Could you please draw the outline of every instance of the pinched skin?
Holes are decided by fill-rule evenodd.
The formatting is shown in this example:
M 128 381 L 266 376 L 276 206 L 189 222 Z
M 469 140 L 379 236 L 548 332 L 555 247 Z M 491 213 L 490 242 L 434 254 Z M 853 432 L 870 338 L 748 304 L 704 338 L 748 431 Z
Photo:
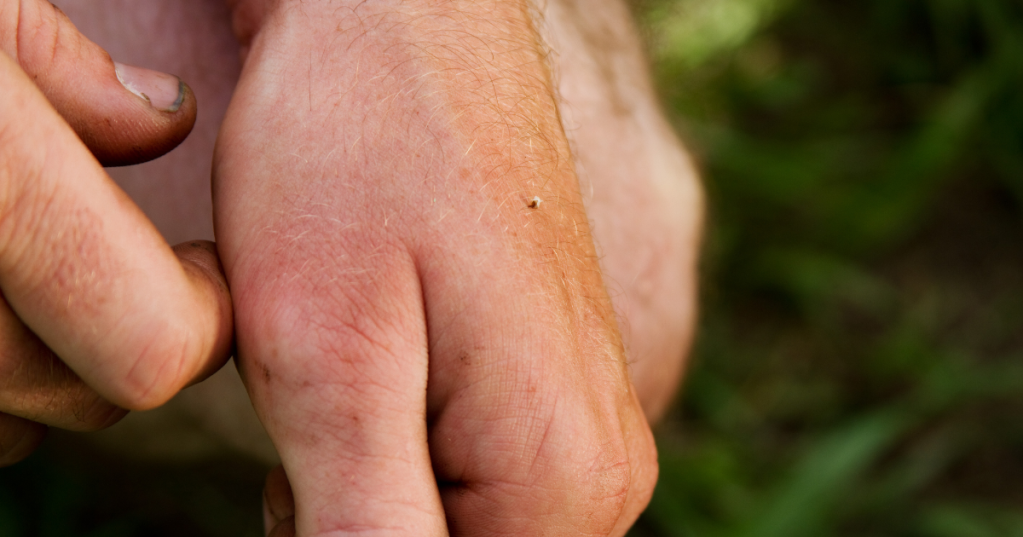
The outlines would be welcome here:
M 452 533 L 623 533 L 648 500 L 656 470 L 648 429 L 639 408 L 656 417 L 670 399 L 692 325 L 694 267 L 701 199 L 690 166 L 656 108 L 625 8 L 615 0 L 550 2 L 541 17 L 517 2 L 407 3 L 316 12 L 325 2 L 278 3 L 278 11 L 238 3 L 236 27 L 252 41 L 242 81 L 217 149 L 217 231 L 235 297 L 241 365 L 262 418 L 282 455 L 297 494 L 299 533 L 443 533 L 445 523 Z M 183 0 L 173 5 L 106 0 L 98 5 L 66 0 L 64 8 L 83 31 L 124 61 L 180 74 L 195 90 L 201 112 L 191 139 L 164 160 L 113 173 L 172 241 L 210 233 L 201 191 L 214 132 L 238 70 L 224 10 L 203 0 Z M 177 408 L 200 409 L 207 426 L 243 450 L 258 451 L 252 427 L 241 427 L 223 392 L 232 377 L 225 373 L 182 394 Z M 127 27 L 144 28 L 150 46 L 142 47 L 110 23 L 128 14 Z

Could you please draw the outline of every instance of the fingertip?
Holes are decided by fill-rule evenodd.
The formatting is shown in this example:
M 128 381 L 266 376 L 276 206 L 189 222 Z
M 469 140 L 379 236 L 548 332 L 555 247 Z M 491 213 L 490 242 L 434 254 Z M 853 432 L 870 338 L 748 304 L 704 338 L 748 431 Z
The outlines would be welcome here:
M 218 297 L 226 298 L 227 304 L 230 304 L 230 300 L 227 281 L 218 253 L 216 245 L 213 241 L 199 240 L 194 240 L 175 245 L 172 249 L 184 267 L 195 275 L 202 277 L 202 281 L 207 284 L 212 285 Z
M 0 413 L 0 467 L 10 466 L 25 459 L 39 447 L 46 435 L 48 428 L 44 425 L 6 414 Z
M 4 18 L 0 22 L 13 38 L 3 43 L 4 50 L 10 54 L 101 163 L 107 166 L 127 165 L 147 161 L 167 153 L 186 138 L 194 125 L 197 109 L 195 97 L 190 88 L 176 77 L 150 70 L 115 63 L 105 50 L 85 37 L 61 10 L 49 2 L 34 0 L 20 3 L 16 20 Z
M 57 108 L 100 162 L 107 167 L 130 165 L 151 160 L 169 152 L 186 139 L 194 126 L 197 116 L 197 100 L 191 87 L 177 76 L 139 67 L 118 63 L 107 58 L 99 77 L 104 95 L 96 102 L 72 102 Z
M 99 392 L 120 407 L 138 411 L 149 410 L 163 405 L 181 390 L 204 380 L 221 368 L 233 354 L 233 309 L 227 283 L 213 242 L 199 240 L 176 245 L 173 251 L 186 278 L 185 285 L 176 295 L 182 298 L 173 309 L 162 312 L 164 329 L 153 339 L 141 345 L 142 352 L 135 359 L 135 364 L 127 368 L 128 376 L 111 385 L 109 390 Z
M 203 380 L 221 367 L 232 354 L 233 342 L 233 307 L 226 277 L 218 255 L 216 245 L 210 241 L 196 240 L 176 245 L 173 249 L 195 289 L 199 306 L 207 315 L 203 321 L 212 332 L 207 338 L 211 351 L 206 363 L 192 383 Z

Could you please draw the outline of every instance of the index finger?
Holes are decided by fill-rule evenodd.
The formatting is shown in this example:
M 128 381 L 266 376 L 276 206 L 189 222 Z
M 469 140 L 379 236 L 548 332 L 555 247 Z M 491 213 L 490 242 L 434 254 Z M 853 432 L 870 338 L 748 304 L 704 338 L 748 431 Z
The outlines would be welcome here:
M 87 383 L 112 402 L 130 409 L 147 409 L 163 403 L 185 385 L 226 361 L 231 343 L 231 305 L 223 279 L 205 266 L 187 260 L 183 265 L 137 207 L 114 184 L 86 148 L 16 64 L 5 54 L 0 52 L 0 74 L 4 98 L 0 100 L 0 289 L 17 315 Z

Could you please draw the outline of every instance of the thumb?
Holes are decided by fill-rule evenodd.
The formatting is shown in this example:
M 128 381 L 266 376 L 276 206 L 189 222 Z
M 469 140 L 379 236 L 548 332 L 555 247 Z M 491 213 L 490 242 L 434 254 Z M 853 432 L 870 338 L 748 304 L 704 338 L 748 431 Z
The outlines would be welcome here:
M 115 63 L 106 51 L 82 35 L 64 13 L 46 0 L 23 0 L 0 3 L 0 50 L 14 58 L 102 164 L 109 166 L 133 164 L 153 159 L 171 150 L 187 137 L 195 122 L 196 104 L 194 96 L 188 86 L 175 76 Z

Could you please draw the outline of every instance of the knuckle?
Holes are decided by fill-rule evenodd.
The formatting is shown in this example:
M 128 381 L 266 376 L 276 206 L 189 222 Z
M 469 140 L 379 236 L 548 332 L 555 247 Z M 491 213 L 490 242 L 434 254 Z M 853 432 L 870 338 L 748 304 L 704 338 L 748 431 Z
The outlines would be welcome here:
M 632 463 L 624 449 L 603 450 L 600 459 L 589 471 L 591 484 L 590 489 L 592 498 L 597 501 L 606 502 L 617 505 L 622 504 L 632 484 Z
M 561 485 L 571 492 L 564 499 L 575 525 L 582 533 L 592 535 L 610 535 L 622 530 L 626 522 L 631 523 L 649 502 L 656 484 L 658 472 L 656 447 L 649 429 L 641 419 L 637 422 L 627 418 L 623 421 L 617 412 L 592 414 L 589 420 L 575 419 L 576 423 L 586 423 L 581 430 L 576 430 L 567 440 L 570 447 L 561 458 Z
M 650 501 L 657 479 L 658 470 L 656 449 L 650 437 L 644 438 L 638 442 L 619 436 L 600 443 L 595 437 L 592 445 L 597 447 L 570 470 L 577 478 L 569 484 L 576 492 L 570 503 L 575 506 L 573 517 L 580 533 L 587 535 L 617 535 L 631 524 Z
M 316 383 L 348 386 L 357 391 L 401 392 L 402 388 L 389 379 L 404 374 L 419 357 L 407 350 L 418 347 L 421 335 L 413 325 L 423 315 L 416 306 L 418 297 L 404 285 L 414 280 L 414 272 L 383 254 L 379 256 L 376 271 L 360 265 L 337 264 L 331 259 L 321 259 L 302 253 L 282 271 L 292 275 L 284 285 L 270 289 L 263 287 L 245 295 L 235 307 L 239 332 L 272 334 L 271 338 L 285 343 L 287 351 L 259 353 L 258 360 L 280 372 L 282 378 L 295 382 L 312 380 Z M 301 367 L 276 367 L 281 360 L 301 360 L 309 365 Z M 308 371 L 316 371 L 316 379 L 308 379 Z M 254 353 L 242 359 L 249 360 L 255 357 Z M 244 294 L 236 290 L 235 297 Z
M 519 482 L 509 490 L 532 495 L 540 489 L 549 500 L 548 504 L 557 506 L 564 521 L 584 535 L 610 535 L 620 521 L 636 493 L 636 488 L 649 486 L 644 480 L 637 484 L 635 478 L 648 470 L 648 456 L 644 453 L 638 459 L 630 452 L 629 445 L 612 417 L 584 413 L 554 414 L 545 419 L 539 418 L 528 424 L 535 434 L 530 434 L 527 449 L 534 454 Z
M 639 447 L 632 456 L 633 466 L 632 485 L 630 503 L 636 505 L 638 511 L 642 511 L 649 503 L 653 495 L 659 475 L 659 466 L 656 446 L 651 435 L 647 434 Z
M 622 442 L 606 442 L 577 474 L 579 476 L 576 487 L 582 497 L 577 501 L 581 511 L 579 515 L 584 519 L 581 525 L 591 532 L 601 535 L 609 534 L 623 514 L 633 485 L 632 480 L 633 473 L 632 462 Z

